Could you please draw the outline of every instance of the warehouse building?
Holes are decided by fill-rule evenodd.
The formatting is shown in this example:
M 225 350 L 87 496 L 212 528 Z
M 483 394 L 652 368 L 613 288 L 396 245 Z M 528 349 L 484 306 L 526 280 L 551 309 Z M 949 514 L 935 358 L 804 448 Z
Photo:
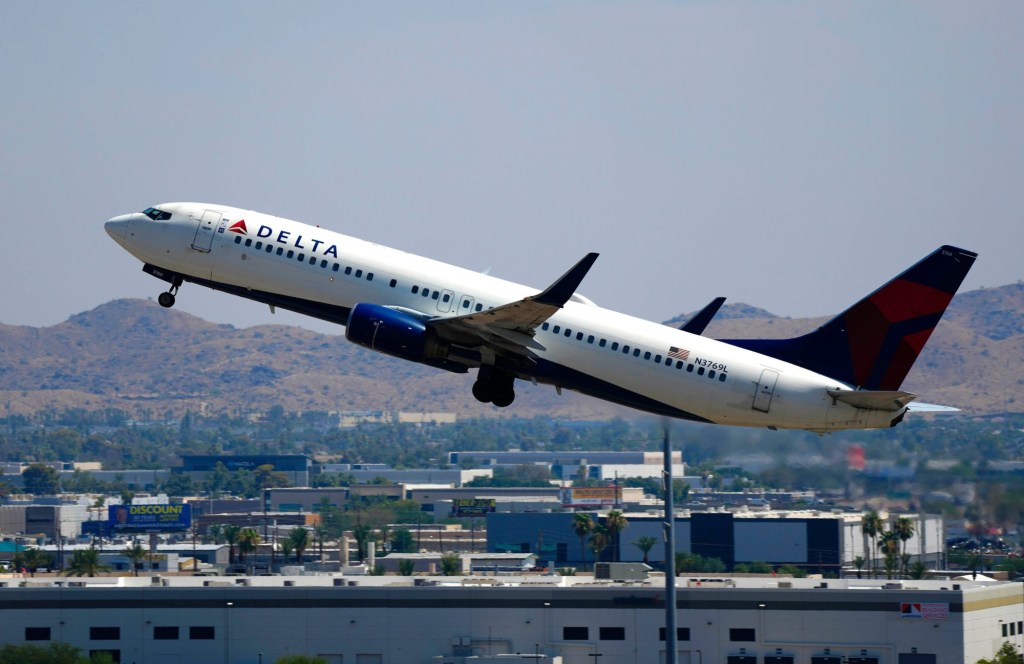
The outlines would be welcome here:
M 664 661 L 662 582 L 592 583 L 573 577 L 298 577 L 174 577 L 83 579 L 79 580 L 5 579 L 0 590 L 0 643 L 67 641 L 89 653 L 107 651 L 119 662 L 142 664 L 260 664 L 288 654 L 318 655 L 332 664 L 466 664 L 501 655 L 501 661 L 562 662 L 566 664 L 647 664 Z M 937 581 L 908 582 L 764 579 L 691 579 L 679 578 L 677 634 L 680 664 L 955 664 L 991 657 L 1005 641 L 1020 646 L 1024 637 L 1024 588 L 1021 584 Z

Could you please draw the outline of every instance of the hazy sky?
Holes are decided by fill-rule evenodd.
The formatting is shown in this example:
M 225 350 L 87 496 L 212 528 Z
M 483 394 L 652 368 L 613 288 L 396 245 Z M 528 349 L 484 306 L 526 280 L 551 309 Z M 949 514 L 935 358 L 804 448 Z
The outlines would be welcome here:
M 103 233 L 106 218 L 163 202 L 189 200 L 235 205 L 289 217 L 542 288 L 590 250 L 602 253 L 580 291 L 602 305 L 660 321 L 701 306 L 718 294 L 792 317 L 836 313 L 942 243 L 955 244 L 981 253 L 965 288 L 1004 285 L 1024 277 L 1024 5 L 1019 2 L 722 1 L 716 2 L 246 2 L 3 2 L 0 6 L 0 203 L 3 216 L 0 323 L 49 325 L 118 297 L 154 297 L 165 287 Z M 179 309 L 238 326 L 306 320 L 191 285 L 178 296 Z

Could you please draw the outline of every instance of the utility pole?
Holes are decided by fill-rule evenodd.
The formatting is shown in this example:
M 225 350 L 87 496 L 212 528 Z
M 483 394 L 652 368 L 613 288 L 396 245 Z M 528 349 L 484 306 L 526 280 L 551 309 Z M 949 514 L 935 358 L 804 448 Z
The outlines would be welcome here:
M 663 424 L 664 428 L 663 445 L 663 473 L 665 492 L 664 506 L 665 574 L 665 664 L 676 664 L 677 648 L 676 615 L 675 543 L 674 528 L 674 493 L 670 436 L 670 423 L 666 420 Z

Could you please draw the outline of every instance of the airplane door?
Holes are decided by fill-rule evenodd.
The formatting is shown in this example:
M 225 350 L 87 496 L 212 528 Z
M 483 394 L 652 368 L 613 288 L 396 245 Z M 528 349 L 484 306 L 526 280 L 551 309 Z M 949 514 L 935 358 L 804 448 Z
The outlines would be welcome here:
M 447 312 L 451 310 L 454 299 L 454 292 L 450 290 L 440 290 L 440 296 L 437 301 L 437 309 L 441 312 Z
M 211 251 L 213 238 L 221 219 L 221 213 L 207 210 L 203 214 L 199 221 L 194 239 L 192 244 L 192 248 L 202 252 L 207 252 Z
M 457 315 L 464 315 L 472 313 L 473 311 L 474 298 L 465 295 L 458 298 L 459 306 L 456 312 Z
M 773 398 L 779 372 L 771 369 L 763 369 L 760 379 L 757 385 L 752 405 L 752 409 L 767 413 L 769 411 L 771 402 Z

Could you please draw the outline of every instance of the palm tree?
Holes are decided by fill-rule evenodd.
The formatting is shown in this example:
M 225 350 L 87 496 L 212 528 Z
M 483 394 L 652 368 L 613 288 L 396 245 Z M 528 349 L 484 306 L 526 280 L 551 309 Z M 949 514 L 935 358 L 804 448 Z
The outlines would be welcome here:
M 862 578 L 862 570 L 864 566 L 866 561 L 863 556 L 856 556 L 853 560 L 853 564 L 857 571 L 857 577 L 858 579 Z
M 352 528 L 353 535 L 357 543 L 358 554 L 360 561 L 365 560 L 367 553 L 367 545 L 373 528 L 366 524 L 359 523 Z
M 891 579 L 899 563 L 899 537 L 891 530 L 882 533 L 878 543 L 879 549 L 883 552 L 886 575 L 886 579 Z
M 110 567 L 100 562 L 99 551 L 94 548 L 75 550 L 74 554 L 66 572 L 66 576 L 85 576 L 94 577 L 96 574 L 110 571 Z
M 295 548 L 290 539 L 285 538 L 280 540 L 279 539 L 279 544 L 283 559 L 286 563 L 289 556 Z
M 229 564 L 234 564 L 235 560 L 235 548 L 239 540 L 241 529 L 238 525 L 232 524 L 226 524 L 222 530 L 222 536 L 224 540 L 229 546 Z
M 603 550 L 607 548 L 610 540 L 607 528 L 603 525 L 596 525 L 589 539 L 589 547 L 594 554 L 595 566 L 598 561 Z
M 893 524 L 892 531 L 900 541 L 901 545 L 901 562 L 907 557 L 906 550 L 906 544 L 909 539 L 913 537 L 914 533 L 914 523 L 912 519 L 908 517 L 899 517 Z M 905 574 L 907 566 L 904 562 L 901 566 L 901 575 Z
M 316 541 L 319 551 L 319 558 L 322 563 L 324 560 L 324 551 L 323 553 L 325 539 L 328 535 L 328 528 L 323 522 L 315 524 L 313 529 Z
M 863 516 L 862 525 L 862 533 L 872 540 L 872 545 L 869 551 L 869 571 L 873 579 L 875 567 L 874 562 L 875 558 L 873 554 L 875 547 L 875 539 L 884 529 L 884 525 L 882 520 L 877 511 L 872 510 Z
M 210 525 L 207 530 L 207 537 L 212 543 L 217 544 L 222 542 L 224 524 L 215 523 Z
M 585 566 L 586 560 L 586 555 L 585 538 L 594 530 L 594 523 L 589 514 L 583 513 L 575 513 L 573 519 L 571 526 L 573 531 L 580 540 L 581 550 L 581 561 Z
M 246 559 L 247 554 L 255 552 L 260 541 L 260 536 L 258 532 L 255 528 L 244 528 L 239 532 L 238 539 L 238 545 L 240 561 L 244 564 Z
M 32 577 L 40 567 L 46 567 L 51 562 L 52 558 L 50 554 L 39 549 L 30 548 L 15 554 L 13 562 L 16 568 L 26 568 Z
M 131 545 L 122 550 L 122 555 L 129 559 L 132 565 L 133 575 L 137 577 L 140 562 L 146 558 L 148 551 L 137 541 L 133 541 Z
M 310 543 L 310 533 L 306 528 L 298 527 L 291 530 L 288 538 L 292 546 L 294 547 L 296 563 L 301 564 L 304 552 L 308 547 Z
M 649 562 L 649 553 L 656 544 L 657 542 L 657 538 L 650 536 L 640 536 L 631 543 L 639 549 L 640 549 L 643 555 L 643 563 L 646 564 Z
M 617 510 L 609 511 L 605 519 L 605 527 L 610 537 L 613 550 L 613 562 L 618 562 L 619 558 L 619 538 L 620 534 L 629 523 L 622 512 Z

